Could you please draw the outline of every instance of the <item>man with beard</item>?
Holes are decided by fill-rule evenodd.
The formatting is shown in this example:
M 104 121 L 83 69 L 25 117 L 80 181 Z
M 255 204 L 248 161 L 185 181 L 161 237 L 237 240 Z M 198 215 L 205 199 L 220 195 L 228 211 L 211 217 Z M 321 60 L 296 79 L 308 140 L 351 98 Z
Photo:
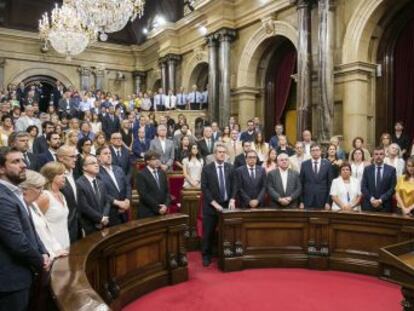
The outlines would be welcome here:
M 27 310 L 29 303 L 29 296 L 32 283 L 34 271 L 40 272 L 43 270 L 48 271 L 50 267 L 51 262 L 46 250 L 35 230 L 31 217 L 31 213 L 23 198 L 23 194 L 21 190 L 18 186 L 26 177 L 26 166 L 23 155 L 20 151 L 7 147 L 2 147 L 0 150 L 0 199 L 1 203 L 0 214 L 0 310 Z
M 47 151 L 46 152 L 39 155 L 38 159 L 39 165 L 39 169 L 47 163 L 53 161 L 57 161 L 57 159 L 56 155 L 57 151 L 61 145 L 61 141 L 60 136 L 59 134 L 55 132 L 51 132 L 46 135 L 46 139 L 49 147 Z

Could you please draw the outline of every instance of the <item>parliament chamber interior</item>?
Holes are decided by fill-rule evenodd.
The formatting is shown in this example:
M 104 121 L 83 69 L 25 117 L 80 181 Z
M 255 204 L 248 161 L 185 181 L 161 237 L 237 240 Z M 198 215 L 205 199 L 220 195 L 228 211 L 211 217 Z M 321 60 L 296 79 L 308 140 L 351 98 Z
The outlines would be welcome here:
M 0 311 L 88 310 L 161 311 L 259 310 L 308 311 L 414 311 L 414 1 L 407 0 L 119 0 L 0 0 Z

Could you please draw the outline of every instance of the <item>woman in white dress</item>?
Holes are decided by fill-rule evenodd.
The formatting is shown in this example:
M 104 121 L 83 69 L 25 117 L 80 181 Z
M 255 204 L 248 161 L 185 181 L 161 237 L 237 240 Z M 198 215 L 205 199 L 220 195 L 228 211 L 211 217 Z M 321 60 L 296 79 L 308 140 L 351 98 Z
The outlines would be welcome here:
M 365 155 L 364 150 L 360 148 L 355 148 L 357 149 L 353 149 L 350 155 L 350 160 L 352 173 L 352 177 L 356 178 L 360 183 L 361 183 L 364 170 L 367 165 L 369 165 L 369 162 L 365 161 Z
M 70 241 L 68 229 L 68 220 L 69 210 L 65 199 L 60 190 L 65 184 L 65 169 L 64 165 L 58 162 L 50 162 L 43 166 L 40 172 L 47 180 L 46 189 L 36 202 L 38 206 L 44 215 L 49 225 L 52 234 L 63 248 L 68 249 L 70 245 Z
M 68 255 L 68 251 L 63 248 L 53 235 L 49 225 L 45 217 L 35 202 L 41 194 L 44 186 L 47 180 L 40 174 L 34 171 L 30 170 L 26 170 L 26 180 L 20 184 L 21 189 L 22 188 L 24 199 L 27 205 L 31 209 L 31 213 L 36 232 L 38 233 L 39 237 L 46 248 L 52 260 L 58 257 L 62 257 Z
M 361 191 L 361 186 L 359 180 L 351 176 L 351 165 L 345 161 L 340 167 L 340 173 L 339 177 L 335 178 L 332 183 L 330 193 L 333 201 L 332 208 L 333 211 L 360 211 Z
M 188 157 L 183 159 L 182 163 L 183 165 L 183 174 L 185 179 L 184 181 L 183 188 L 200 188 L 201 176 L 202 169 L 204 165 L 204 162 L 199 152 L 197 144 L 193 144 L 190 148 L 190 153 Z
M 397 179 L 403 175 L 404 170 L 405 166 L 405 162 L 401 157 L 401 149 L 399 145 L 395 143 L 392 143 L 388 148 L 388 152 L 386 153 L 387 155 L 384 160 L 384 163 L 394 167 L 396 170 Z

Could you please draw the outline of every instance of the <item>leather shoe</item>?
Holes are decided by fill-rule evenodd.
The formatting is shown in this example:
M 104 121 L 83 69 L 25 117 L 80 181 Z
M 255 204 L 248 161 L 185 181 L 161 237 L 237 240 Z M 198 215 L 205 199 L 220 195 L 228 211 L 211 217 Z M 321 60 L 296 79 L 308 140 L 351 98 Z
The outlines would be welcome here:
M 211 263 L 211 259 L 208 257 L 203 257 L 203 265 L 204 267 L 208 267 Z

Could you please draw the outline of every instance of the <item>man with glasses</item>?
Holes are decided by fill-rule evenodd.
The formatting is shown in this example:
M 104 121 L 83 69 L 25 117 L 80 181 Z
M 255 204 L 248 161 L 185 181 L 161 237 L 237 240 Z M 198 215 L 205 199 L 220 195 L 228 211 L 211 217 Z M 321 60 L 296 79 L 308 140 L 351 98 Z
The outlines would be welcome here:
M 74 174 L 74 169 L 76 165 L 76 148 L 68 145 L 63 145 L 58 149 L 57 154 L 57 160 L 65 166 L 65 184 L 61 191 L 65 198 L 69 209 L 68 222 L 68 229 L 71 243 L 75 242 L 82 237 L 81 226 L 80 221 L 78 200 L 79 198 L 77 186 L 75 180 L 79 177 Z
M 125 146 L 122 140 L 122 135 L 120 132 L 116 132 L 112 134 L 111 135 L 110 144 L 110 148 L 112 155 L 112 164 L 121 167 L 125 175 L 126 175 L 128 179 L 129 181 L 131 177 L 131 173 L 130 154 L 129 149 Z
M 236 170 L 237 184 L 237 191 L 239 202 L 239 206 L 242 208 L 256 208 L 264 206 L 264 201 L 266 186 L 266 173 L 265 169 L 261 166 L 257 165 L 258 157 L 256 151 L 251 150 L 246 153 L 246 165 L 241 166 Z
M 78 195 L 79 208 L 82 226 L 86 235 L 103 229 L 109 225 L 109 216 L 111 205 L 106 195 L 105 185 L 97 177 L 99 173 L 99 163 L 95 156 L 89 155 L 85 157 L 83 164 L 83 175 L 76 181 L 79 197 Z

